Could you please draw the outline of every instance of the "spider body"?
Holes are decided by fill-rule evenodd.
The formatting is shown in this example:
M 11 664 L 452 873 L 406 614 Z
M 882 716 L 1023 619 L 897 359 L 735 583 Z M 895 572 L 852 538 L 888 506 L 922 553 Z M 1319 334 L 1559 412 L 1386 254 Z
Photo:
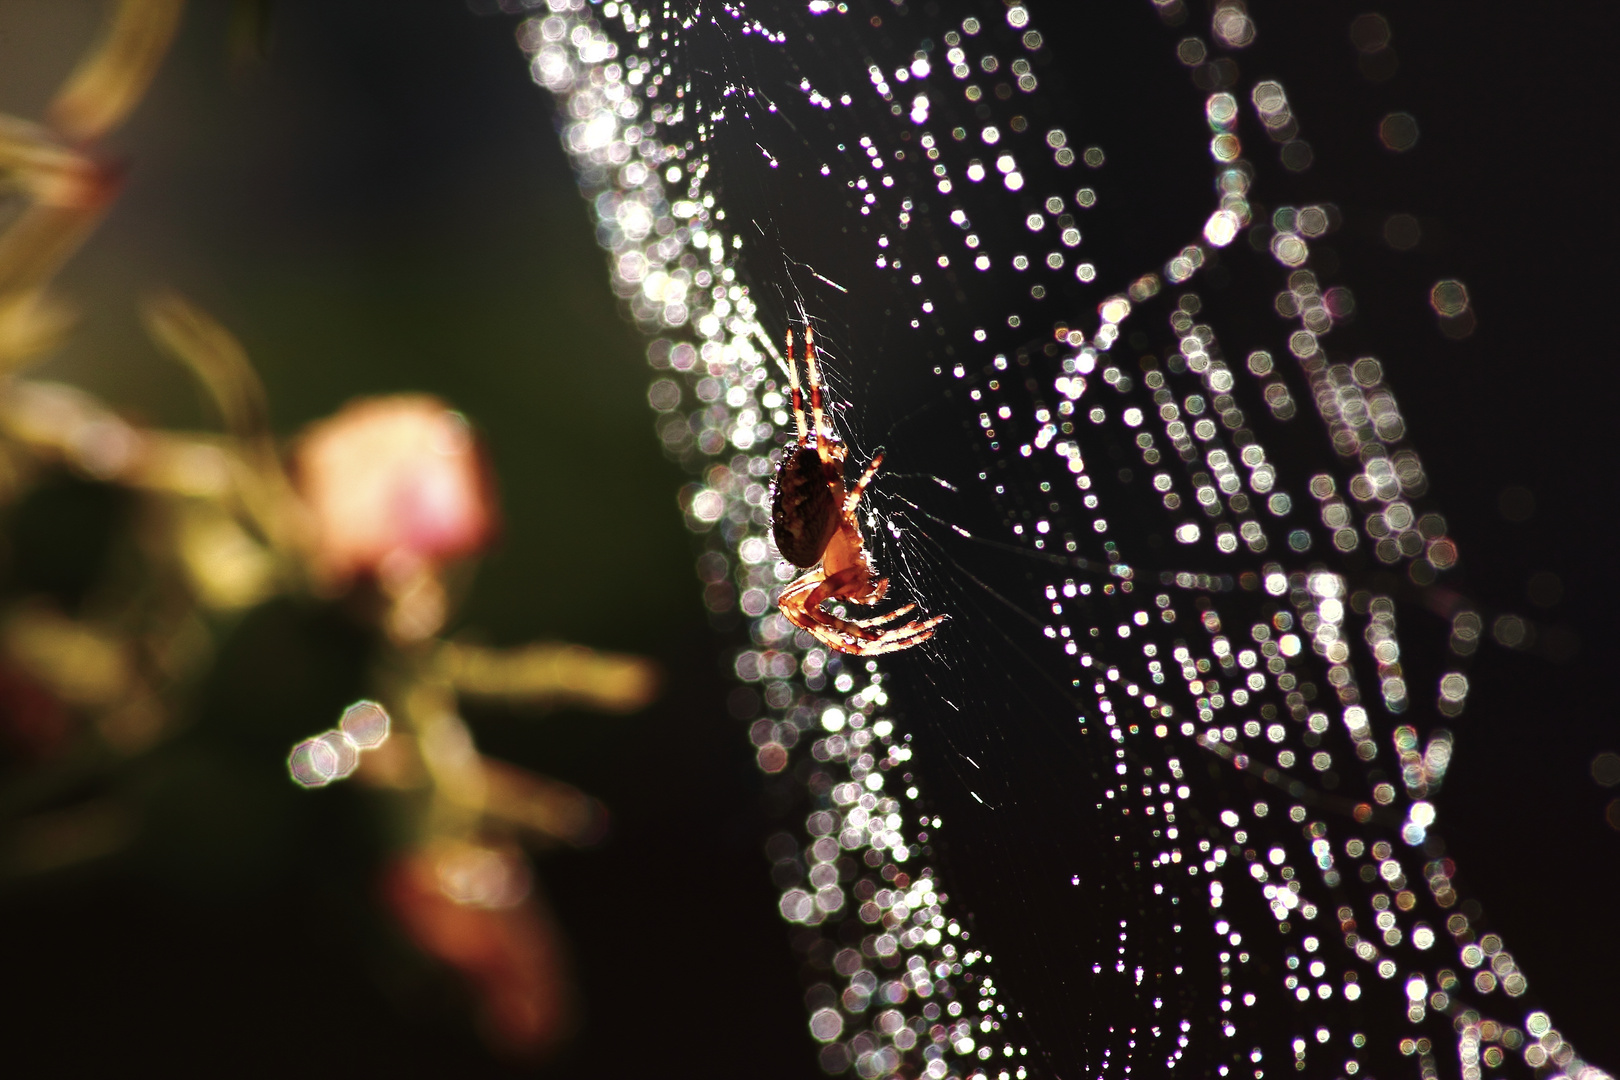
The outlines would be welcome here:
M 812 330 L 806 325 L 803 358 L 809 384 L 812 428 L 807 420 L 793 352 L 792 330 L 787 334 L 787 359 L 798 438 L 796 445 L 784 450 L 772 490 L 772 528 L 779 552 L 792 564 L 807 571 L 784 589 L 777 604 L 791 622 L 834 650 L 857 655 L 874 655 L 909 648 L 930 639 L 945 615 L 892 625 L 917 608 L 911 603 L 887 614 L 865 619 L 846 619 L 823 609 L 828 601 L 839 600 L 864 606 L 877 605 L 886 594 L 889 580 L 877 576 L 863 541 L 856 512 L 860 499 L 884 458 L 879 452 L 853 487 L 846 489 L 844 471 L 847 447 L 833 434 L 824 409 Z
M 836 474 L 829 476 L 829 470 L 814 446 L 798 445 L 785 451 L 775 479 L 772 518 L 773 534 L 782 557 L 801 569 L 809 569 L 821 561 L 823 553 L 837 531 L 843 483 L 842 467 L 843 447 L 839 446 Z

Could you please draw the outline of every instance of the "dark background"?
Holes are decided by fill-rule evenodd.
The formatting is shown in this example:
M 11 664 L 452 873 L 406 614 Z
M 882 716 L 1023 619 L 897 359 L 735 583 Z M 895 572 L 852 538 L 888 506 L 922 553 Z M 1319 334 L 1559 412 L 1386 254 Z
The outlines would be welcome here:
M 445 395 L 486 433 L 501 481 L 507 528 L 457 620 L 502 644 L 549 637 L 652 654 L 672 675 L 665 699 L 638 717 L 472 715 L 481 747 L 581 785 L 613 807 L 616 832 L 600 851 L 543 856 L 538 876 L 572 944 L 585 1025 L 546 1075 L 812 1075 L 799 986 L 760 848 L 772 825 L 740 726 L 726 717 L 718 640 L 707 630 L 673 493 L 683 479 L 653 439 L 641 341 L 617 314 L 587 216 L 554 138 L 548 97 L 530 83 L 507 17 L 473 17 L 459 2 L 278 2 L 271 7 L 268 58 L 244 67 L 230 61 L 228 4 L 196 4 L 151 97 L 114 142 L 130 157 L 130 183 L 111 218 L 62 279 L 86 310 L 84 330 L 52 369 L 159 423 L 197 425 L 205 417 L 184 377 L 146 345 L 133 313 L 140 289 L 164 280 L 195 297 L 241 336 L 268 383 L 277 430 L 288 433 L 359 394 L 418 388 Z M 1390 12 L 1400 70 L 1387 84 L 1360 83 L 1301 59 L 1285 80 L 1324 170 L 1333 168 L 1335 138 L 1364 137 L 1389 110 L 1411 110 L 1423 131 L 1419 146 L 1379 178 L 1337 177 L 1347 207 L 1418 214 L 1426 240 L 1360 285 L 1361 317 L 1395 327 L 1406 354 L 1385 364 L 1463 555 L 1467 586 L 1487 604 L 1569 629 L 1579 646 L 1559 659 L 1489 648 L 1481 656 L 1439 812 L 1464 892 L 1480 899 L 1554 1017 L 1587 1056 L 1613 1068 L 1620 1056 L 1610 1017 L 1620 959 L 1616 876 L 1620 846 L 1587 763 L 1620 744 L 1607 659 L 1615 653 L 1615 445 L 1613 132 L 1612 11 L 1574 3 L 1528 15 L 1456 4 Z M 396 939 L 366 890 L 378 829 L 355 793 L 275 791 L 252 804 L 222 774 L 181 773 L 163 836 L 122 861 L 5 885 L 1 957 L 17 1000 L 8 1017 L 21 1061 L 77 1073 L 112 1061 L 169 1062 L 182 1071 L 496 1073 L 459 1004 Z M 101 15 L 99 4 L 0 4 L 0 110 L 33 117 Z M 1441 276 L 1468 283 L 1480 328 L 1462 343 L 1442 337 L 1423 299 Z M 1256 9 L 1264 33 L 1311 39 L 1310 11 Z M 1537 571 L 1559 575 L 1563 598 L 1542 609 L 1525 592 Z M 1508 487 L 1532 492 L 1534 516 L 1508 521 L 1499 507 Z M 219 719 L 206 748 L 230 758 L 229 719 Z M 269 663 L 245 631 L 239 663 Z M 1037 5 L 1035 22 L 1056 40 L 1061 23 Z

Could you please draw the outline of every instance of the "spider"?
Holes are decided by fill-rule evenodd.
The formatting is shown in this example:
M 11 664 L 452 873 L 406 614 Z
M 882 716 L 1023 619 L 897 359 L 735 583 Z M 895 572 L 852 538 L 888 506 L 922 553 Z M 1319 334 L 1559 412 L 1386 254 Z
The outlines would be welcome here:
M 839 652 L 867 656 L 907 649 L 930 639 L 944 615 L 892 625 L 918 607 L 910 603 L 886 614 L 866 619 L 845 619 L 823 609 L 823 603 L 835 599 L 864 606 L 876 605 L 885 597 L 889 579 L 877 577 L 862 538 L 855 509 L 884 458 L 879 451 L 855 485 L 846 492 L 844 470 L 847 447 L 835 436 L 825 413 L 812 329 L 805 325 L 803 357 L 809 384 L 814 436 L 808 426 L 793 351 L 793 330 L 787 331 L 787 363 L 798 436 L 796 444 L 784 450 L 772 490 L 772 528 L 781 556 L 806 572 L 784 589 L 777 603 L 786 619 Z

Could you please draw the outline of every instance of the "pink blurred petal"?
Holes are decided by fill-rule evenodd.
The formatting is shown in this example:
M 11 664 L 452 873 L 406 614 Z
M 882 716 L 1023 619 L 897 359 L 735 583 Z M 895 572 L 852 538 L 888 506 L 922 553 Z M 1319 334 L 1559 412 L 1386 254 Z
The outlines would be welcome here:
M 436 398 L 421 394 L 355 400 L 331 417 L 308 428 L 295 450 L 294 473 L 313 522 L 310 553 L 320 575 L 339 584 L 359 576 L 375 576 L 386 562 L 436 565 L 484 551 L 496 536 L 498 514 L 492 480 L 480 446 L 461 417 Z

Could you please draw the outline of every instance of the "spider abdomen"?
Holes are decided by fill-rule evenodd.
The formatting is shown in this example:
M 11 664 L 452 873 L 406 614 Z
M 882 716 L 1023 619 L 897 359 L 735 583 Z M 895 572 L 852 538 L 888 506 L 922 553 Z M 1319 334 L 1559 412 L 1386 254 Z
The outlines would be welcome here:
M 828 483 L 823 463 L 814 446 L 798 446 L 784 451 L 774 485 L 772 507 L 772 529 L 781 556 L 800 568 L 813 567 L 819 562 L 838 525 L 840 511 L 835 494 Z

